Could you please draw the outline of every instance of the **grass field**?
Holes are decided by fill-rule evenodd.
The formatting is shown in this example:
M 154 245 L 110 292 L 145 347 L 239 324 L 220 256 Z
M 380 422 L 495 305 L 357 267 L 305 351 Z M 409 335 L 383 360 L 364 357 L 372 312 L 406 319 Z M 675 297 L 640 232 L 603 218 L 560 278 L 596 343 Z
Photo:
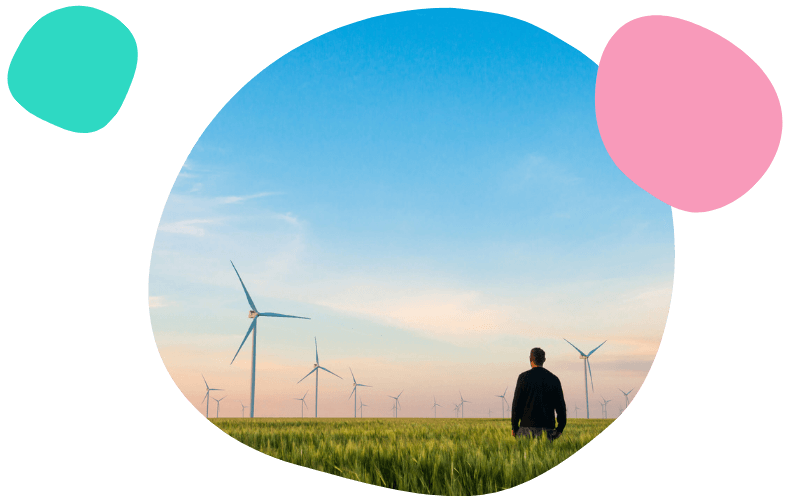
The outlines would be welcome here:
M 513 487 L 536 477 L 562 462 L 585 445 L 612 423 L 614 419 L 570 419 L 563 435 L 551 444 L 545 439 L 516 439 L 512 437 L 509 419 L 284 419 L 221 419 L 211 419 L 218 427 L 235 439 L 264 453 L 288 462 L 359 481 L 411 492 L 441 495 L 481 495 Z

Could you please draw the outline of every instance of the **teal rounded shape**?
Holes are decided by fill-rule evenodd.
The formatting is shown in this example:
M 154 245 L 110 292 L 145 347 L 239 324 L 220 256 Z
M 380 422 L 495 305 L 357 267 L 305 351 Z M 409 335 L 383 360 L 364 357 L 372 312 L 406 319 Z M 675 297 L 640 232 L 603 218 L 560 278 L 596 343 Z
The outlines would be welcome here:
M 95 8 L 80 6 L 73 6 L 54 11 L 40 18 L 25 35 L 11 61 L 8 72 L 8 86 L 13 97 L 22 107 L 35 116 L 58 127 L 77 133 L 91 133 L 103 128 L 115 117 L 127 95 L 137 66 L 138 52 L 134 37 L 125 25 L 115 17 Z

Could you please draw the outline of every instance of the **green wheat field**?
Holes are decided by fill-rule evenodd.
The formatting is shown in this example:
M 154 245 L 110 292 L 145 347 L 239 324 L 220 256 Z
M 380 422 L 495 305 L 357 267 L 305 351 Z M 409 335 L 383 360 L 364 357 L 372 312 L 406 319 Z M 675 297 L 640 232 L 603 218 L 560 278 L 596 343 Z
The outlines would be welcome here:
M 551 443 L 544 439 L 516 439 L 511 436 L 511 427 L 508 419 L 383 419 L 298 419 L 266 418 L 262 419 L 220 418 L 211 421 L 234 439 L 255 449 L 284 461 L 351 479 L 398 490 L 435 495 L 481 495 L 511 488 L 534 478 L 562 462 L 585 445 L 612 423 L 613 419 L 570 419 L 562 436 Z

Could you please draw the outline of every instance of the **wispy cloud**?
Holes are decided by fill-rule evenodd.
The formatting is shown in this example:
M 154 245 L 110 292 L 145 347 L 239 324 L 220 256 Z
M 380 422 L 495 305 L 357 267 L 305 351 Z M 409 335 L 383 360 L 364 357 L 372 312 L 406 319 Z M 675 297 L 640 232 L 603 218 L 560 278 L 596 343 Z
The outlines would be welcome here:
M 300 225 L 297 217 L 291 214 L 291 212 L 288 212 L 284 214 L 275 213 L 273 216 L 275 218 L 284 221 L 293 225 Z
M 157 308 L 166 307 L 172 304 L 171 302 L 167 301 L 165 296 L 149 296 L 149 308 Z
M 205 229 L 202 225 L 216 222 L 210 219 L 192 219 L 188 220 L 180 221 L 163 224 L 157 229 L 160 231 L 171 233 L 192 235 L 193 236 L 205 236 Z
M 217 203 L 222 204 L 229 204 L 238 203 L 249 200 L 263 197 L 282 194 L 278 192 L 263 192 L 255 194 L 242 196 L 236 196 L 218 197 L 214 199 Z

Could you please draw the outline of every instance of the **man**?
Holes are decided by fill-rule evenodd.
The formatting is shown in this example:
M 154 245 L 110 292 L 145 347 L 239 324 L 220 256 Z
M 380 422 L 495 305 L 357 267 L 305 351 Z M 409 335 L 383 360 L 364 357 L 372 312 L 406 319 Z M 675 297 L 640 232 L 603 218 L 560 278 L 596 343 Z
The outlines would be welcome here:
M 521 373 L 518 379 L 514 394 L 512 406 L 512 435 L 516 437 L 530 436 L 535 438 L 545 432 L 550 441 L 560 436 L 566 424 L 566 408 L 562 388 L 558 378 L 542 366 L 545 361 L 545 352 L 538 347 L 531 350 L 530 357 L 531 370 Z M 558 427 L 555 424 L 554 411 L 557 416 Z

